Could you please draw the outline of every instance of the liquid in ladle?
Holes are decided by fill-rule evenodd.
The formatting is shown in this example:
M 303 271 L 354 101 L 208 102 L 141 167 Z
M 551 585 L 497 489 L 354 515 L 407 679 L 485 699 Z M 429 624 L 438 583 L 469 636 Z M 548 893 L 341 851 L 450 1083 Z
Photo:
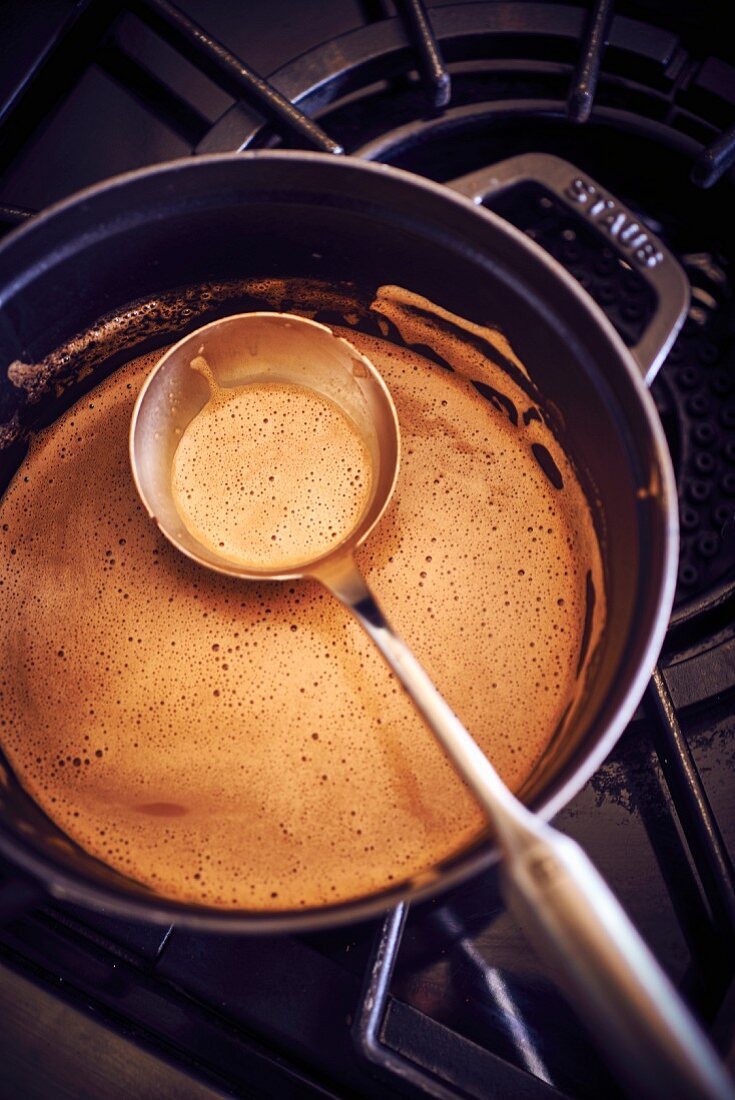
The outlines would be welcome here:
M 259 381 L 228 389 L 218 386 L 205 359 L 199 355 L 190 365 L 208 379 L 211 393 L 208 402 L 187 426 L 174 456 L 172 472 L 173 495 L 184 524 L 197 539 L 218 554 L 255 571 L 275 571 L 319 558 L 345 539 L 356 527 L 368 502 L 372 479 L 370 457 L 358 431 L 336 404 L 315 391 L 295 384 Z

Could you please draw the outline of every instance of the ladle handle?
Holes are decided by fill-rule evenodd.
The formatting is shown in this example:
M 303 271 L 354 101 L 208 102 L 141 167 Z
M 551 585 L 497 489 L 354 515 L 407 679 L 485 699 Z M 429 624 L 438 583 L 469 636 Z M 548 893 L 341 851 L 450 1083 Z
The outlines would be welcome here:
M 632 1096 L 654 1100 L 735 1100 L 735 1088 L 713 1047 L 598 872 L 578 845 L 537 818 L 514 797 L 401 638 L 393 630 L 352 559 L 348 557 L 316 577 L 355 615 L 484 809 L 492 825 L 503 856 L 501 875 L 506 901 L 541 954 L 557 965 L 559 982 Z
M 546 836 L 505 853 L 500 871 L 505 899 L 532 944 L 554 967 L 554 976 L 631 1097 L 651 1100 L 734 1100 L 735 1086 L 713 1047 L 596 868 L 574 840 L 546 826 Z

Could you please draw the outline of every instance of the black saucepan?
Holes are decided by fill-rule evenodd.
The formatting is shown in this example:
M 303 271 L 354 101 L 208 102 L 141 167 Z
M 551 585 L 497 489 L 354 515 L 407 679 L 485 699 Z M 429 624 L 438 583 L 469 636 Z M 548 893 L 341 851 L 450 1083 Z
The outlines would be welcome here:
M 687 302 L 686 282 L 673 257 L 612 198 L 566 163 L 545 155 L 518 158 L 456 183 L 466 196 L 386 166 L 311 154 L 261 153 L 181 161 L 113 179 L 45 212 L 11 235 L 0 248 L 0 454 L 6 482 L 18 466 L 29 428 L 54 418 L 71 399 L 117 363 L 223 313 L 234 312 L 232 302 L 177 293 L 177 289 L 247 276 L 304 276 L 335 282 L 351 279 L 366 287 L 397 283 L 470 320 L 499 325 L 556 411 L 567 449 L 587 481 L 603 546 L 609 611 L 596 675 L 573 728 L 531 781 L 526 801 L 548 819 L 577 792 L 607 755 L 638 704 L 662 642 L 673 598 L 677 553 L 676 494 L 666 442 L 646 386 L 682 320 Z M 5 768 L 0 794 L 0 850 L 53 895 L 125 913 L 222 929 L 265 930 L 324 925 L 377 912 L 401 895 L 420 896 L 437 890 L 437 881 L 309 912 L 260 914 L 210 909 L 163 899 L 104 866 L 65 840 Z M 542 199 L 573 207 L 595 233 L 607 235 L 606 247 L 648 283 L 658 304 L 653 322 L 631 351 L 572 277 L 516 229 L 476 204 L 489 193 L 537 187 Z M 486 845 L 479 844 L 439 868 L 442 884 L 457 882 L 493 859 Z

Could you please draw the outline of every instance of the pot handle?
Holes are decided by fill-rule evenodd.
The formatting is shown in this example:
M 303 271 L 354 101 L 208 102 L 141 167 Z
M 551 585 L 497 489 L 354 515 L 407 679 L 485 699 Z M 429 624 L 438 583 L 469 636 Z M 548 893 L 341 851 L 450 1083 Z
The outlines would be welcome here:
M 633 293 L 627 299 L 623 289 L 618 302 L 611 278 L 603 281 L 599 303 L 628 346 L 646 382 L 650 386 L 686 317 L 690 295 L 689 283 L 683 269 L 663 243 L 633 213 L 592 178 L 563 159 L 548 154 L 534 153 L 519 155 L 449 182 L 450 187 L 523 229 L 534 238 L 551 234 L 551 241 L 537 241 L 573 275 L 578 252 L 587 251 L 585 272 L 591 263 L 607 275 L 619 275 L 624 288 L 626 280 Z M 642 298 L 647 300 L 649 316 L 646 320 L 637 316 Z

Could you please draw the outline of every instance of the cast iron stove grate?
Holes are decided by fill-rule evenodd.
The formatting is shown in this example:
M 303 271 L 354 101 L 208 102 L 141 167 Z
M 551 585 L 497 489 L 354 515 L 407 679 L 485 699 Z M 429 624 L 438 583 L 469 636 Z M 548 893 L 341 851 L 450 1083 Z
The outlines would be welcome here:
M 732 1042 L 733 873 L 719 826 L 734 840 L 732 804 L 711 772 L 733 732 L 735 540 L 735 399 L 733 391 L 732 239 L 728 215 L 735 155 L 735 71 L 704 49 L 684 6 L 646 22 L 613 13 L 609 0 L 598 1 L 590 12 L 564 4 L 450 4 L 426 12 L 417 0 L 402 0 L 393 18 L 371 3 L 366 24 L 283 65 L 267 82 L 166 0 L 89 1 L 80 3 L 26 70 L 0 112 L 0 147 L 7 170 L 0 219 L 7 228 L 23 220 L 23 167 L 31 139 L 75 93 L 82 76 L 94 66 L 124 88 L 194 153 L 289 145 L 380 159 L 443 181 L 528 149 L 564 155 L 614 189 L 680 256 L 694 288 L 691 313 L 654 389 L 677 470 L 683 537 L 677 602 L 666 647 L 642 710 L 590 787 L 561 816 L 561 826 L 581 838 L 721 1043 Z M 614 1088 L 545 975 L 502 964 L 512 937 L 488 874 L 434 906 L 389 914 L 377 930 L 376 947 L 368 966 L 373 926 L 301 939 L 237 942 L 139 926 L 56 907 L 38 911 L 2 931 L 3 956 L 91 1005 L 111 1023 L 230 1089 L 285 1095 L 376 1094 L 413 1087 L 435 1096 L 532 1096 L 571 1095 L 614 1094 Z M 616 266 L 615 257 L 538 194 L 515 195 L 502 213 L 547 247 L 584 283 L 630 343 L 650 309 L 644 284 Z M 187 98 L 179 71 L 156 62 L 150 31 L 219 87 Z M 635 867 L 632 877 L 610 868 L 610 822 Z M 638 895 L 652 876 L 662 880 L 656 930 Z M 389 1076 L 390 1086 L 366 1076 L 346 1037 L 352 1025 L 358 1054 Z M 549 1032 L 575 1047 L 574 1068 L 554 1055 Z M 708 769 L 709 803 L 697 767 L 698 758 Z M 104 153 L 85 182 L 105 176 Z M 598 802 L 609 809 L 602 829 Z

